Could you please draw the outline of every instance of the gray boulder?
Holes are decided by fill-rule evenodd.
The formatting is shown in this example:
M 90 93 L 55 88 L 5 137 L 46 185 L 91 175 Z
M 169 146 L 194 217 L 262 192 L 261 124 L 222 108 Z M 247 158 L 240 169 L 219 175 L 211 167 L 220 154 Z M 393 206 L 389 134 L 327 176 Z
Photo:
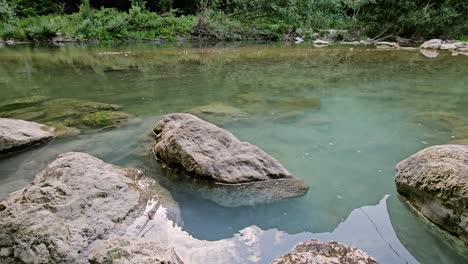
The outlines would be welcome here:
M 6 200 L 0 203 L 0 259 L 0 263 L 87 263 L 89 247 L 97 240 L 104 240 L 111 236 L 115 236 L 125 234 L 127 228 L 144 209 L 140 201 L 142 197 L 138 186 L 134 180 L 141 172 L 136 170 L 119 168 L 86 154 L 71 152 L 59 156 L 56 160 L 49 164 L 47 168 L 36 176 L 32 183 L 27 187 L 9 195 Z
M 443 43 L 441 39 L 432 39 L 423 43 L 420 47 L 420 48 L 425 49 L 436 49 L 434 50 L 440 49 Z
M 54 138 L 53 130 L 54 129 L 37 123 L 20 120 L 4 118 L 0 118 L 0 153 L 5 152 L 9 152 L 46 142 Z
M 413 207 L 432 222 L 468 244 L 468 146 L 462 145 L 440 145 L 430 147 L 422 150 L 408 158 L 400 162 L 396 167 L 397 173 L 395 179 L 397 190 L 402 196 L 406 198 Z
M 337 242 L 321 242 L 317 240 L 309 240 L 298 244 L 287 254 L 274 260 L 271 264 L 354 264 L 358 263 L 363 264 L 377 264 L 376 260 L 363 251 L 352 246 Z
M 154 129 L 154 133 L 156 142 L 153 148 L 156 157 L 170 167 L 183 169 L 190 177 L 216 183 L 229 184 L 243 184 L 257 182 L 276 181 L 278 185 L 287 180 L 293 180 L 301 183 L 289 196 L 297 196 L 305 194 L 308 189 L 307 185 L 293 176 L 275 159 L 257 147 L 247 142 L 242 142 L 229 132 L 219 127 L 190 114 L 177 113 L 164 116 L 158 123 Z

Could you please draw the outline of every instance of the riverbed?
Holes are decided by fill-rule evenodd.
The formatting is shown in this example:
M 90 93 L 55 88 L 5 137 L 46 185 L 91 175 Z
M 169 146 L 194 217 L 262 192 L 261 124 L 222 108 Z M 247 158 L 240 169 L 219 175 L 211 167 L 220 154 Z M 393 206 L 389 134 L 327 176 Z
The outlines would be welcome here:
M 184 223 L 182 229 L 195 238 L 212 241 L 231 238 L 240 231 L 253 225 L 263 230 L 277 229 L 287 234 L 320 233 L 333 232 L 357 208 L 379 204 L 388 194 L 386 212 L 378 211 L 388 217 L 400 243 L 419 263 L 468 263 L 468 251 L 411 210 L 396 193 L 394 184 L 395 166 L 399 161 L 428 146 L 439 144 L 468 142 L 468 97 L 468 57 L 442 52 L 437 58 L 428 58 L 416 50 L 381 49 L 343 46 L 316 49 L 308 44 L 292 45 L 274 44 L 226 44 L 207 47 L 142 44 L 111 46 L 41 47 L 21 46 L 0 49 L 0 103 L 33 96 L 44 96 L 52 98 L 68 98 L 121 105 L 124 111 L 138 116 L 127 124 L 113 129 L 86 131 L 79 135 L 56 139 L 44 146 L 26 152 L 0 157 L 0 200 L 9 193 L 24 187 L 58 154 L 69 151 L 83 151 L 113 164 L 142 168 L 146 174 L 159 180 L 172 194 L 181 206 Z M 306 182 L 311 188 L 306 196 L 279 202 L 232 207 L 221 201 L 230 197 L 212 197 L 178 178 L 170 177 L 150 159 L 144 146 L 149 144 L 146 136 L 162 115 L 172 112 L 192 112 L 228 130 L 241 139 L 257 145 L 277 159 L 292 173 Z M 347 231 L 353 230 L 353 224 L 347 223 Z M 414 261 L 403 256 L 402 263 Z M 382 263 L 391 263 L 382 256 Z

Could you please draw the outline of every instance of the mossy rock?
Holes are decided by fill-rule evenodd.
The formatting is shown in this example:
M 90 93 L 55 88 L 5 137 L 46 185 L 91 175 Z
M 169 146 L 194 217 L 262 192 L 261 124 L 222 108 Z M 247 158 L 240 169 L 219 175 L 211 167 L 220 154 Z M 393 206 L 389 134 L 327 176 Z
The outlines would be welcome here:
M 132 115 L 124 112 L 118 111 L 99 111 L 94 113 L 88 114 L 82 117 L 82 123 L 90 127 L 99 128 L 113 126 L 117 125 L 129 119 L 135 117 Z
M 306 98 L 289 98 L 275 99 L 271 99 L 267 100 L 268 105 L 270 105 L 273 109 L 277 109 L 280 111 L 288 112 L 293 111 L 305 110 L 312 109 L 318 109 L 322 106 L 321 105 L 320 99 L 316 98 L 310 98 L 304 97 Z
M 195 114 L 224 116 L 235 117 L 241 117 L 245 115 L 246 115 L 246 113 L 239 109 L 235 107 L 223 104 L 224 103 L 214 103 L 206 105 L 205 105 L 193 108 L 188 112 Z
M 249 93 L 245 93 L 238 95 L 237 99 L 238 103 L 243 104 L 253 104 L 261 102 L 261 98 L 255 93 L 253 92 L 247 92 Z
M 468 138 L 468 125 L 466 125 L 462 126 L 456 127 L 452 129 L 452 135 L 453 135 L 457 138 Z
M 33 121 L 48 125 L 56 128 L 55 132 L 57 136 L 63 136 L 76 135 L 85 129 L 96 129 L 115 126 L 122 123 L 127 120 L 134 117 L 134 115 L 120 111 L 122 107 L 117 105 L 72 99 L 52 99 L 45 97 L 32 97 L 19 99 L 2 105 L 0 112 L 0 117 L 12 118 Z
M 444 112 L 441 111 L 437 112 L 427 112 L 416 115 L 416 117 L 420 122 L 429 127 L 432 127 L 440 130 L 449 131 L 456 127 L 460 127 L 468 124 L 468 120 L 464 116 L 449 112 Z
M 459 139 L 450 141 L 449 144 L 453 144 L 464 145 L 468 145 L 468 138 L 464 139 Z
M 46 101 L 50 99 L 50 97 L 44 96 L 31 96 L 33 97 L 29 97 L 17 99 L 7 103 L 0 104 L 0 112 L 7 111 L 16 110 L 14 109 L 24 108 L 36 105 L 42 102 Z

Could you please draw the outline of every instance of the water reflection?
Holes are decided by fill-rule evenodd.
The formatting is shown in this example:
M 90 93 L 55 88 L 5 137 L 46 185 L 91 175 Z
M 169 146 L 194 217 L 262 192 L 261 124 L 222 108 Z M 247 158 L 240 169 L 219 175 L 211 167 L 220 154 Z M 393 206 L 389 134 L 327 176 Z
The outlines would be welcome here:
M 263 230 L 255 226 L 250 226 L 241 230 L 231 238 L 214 241 L 198 240 L 175 225 L 166 218 L 164 207 L 158 210 L 154 219 L 149 221 L 142 233 L 145 239 L 158 241 L 162 244 L 173 248 L 185 263 L 269 263 L 274 259 L 287 253 L 296 244 L 307 239 L 318 239 L 322 241 L 340 241 L 357 247 L 367 252 L 374 257 L 381 263 L 419 263 L 398 240 L 388 215 L 386 203 L 388 196 L 385 196 L 376 206 L 366 206 L 353 210 L 346 220 L 340 224 L 331 233 L 310 233 L 306 232 L 295 234 L 291 234 L 275 229 Z M 133 236 L 136 232 L 147 220 L 147 216 L 141 216 L 128 228 L 127 235 Z

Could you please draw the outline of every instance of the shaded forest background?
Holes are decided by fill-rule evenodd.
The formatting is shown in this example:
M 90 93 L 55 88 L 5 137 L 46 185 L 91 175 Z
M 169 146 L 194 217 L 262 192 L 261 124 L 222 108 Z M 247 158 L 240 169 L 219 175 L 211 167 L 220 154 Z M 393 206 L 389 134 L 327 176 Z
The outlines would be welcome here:
M 291 39 L 298 36 L 315 38 L 327 29 L 336 29 L 345 30 L 346 34 L 338 37 L 347 40 L 356 40 L 369 37 L 390 39 L 400 37 L 418 40 L 430 38 L 453 38 L 466 39 L 468 35 L 468 1 L 442 0 L 192 0 L 39 0 L 0 0 L 0 36 L 5 39 L 43 40 L 58 35 L 73 37 L 82 40 L 149 39 L 155 38 L 202 37 L 224 40 L 267 39 Z

